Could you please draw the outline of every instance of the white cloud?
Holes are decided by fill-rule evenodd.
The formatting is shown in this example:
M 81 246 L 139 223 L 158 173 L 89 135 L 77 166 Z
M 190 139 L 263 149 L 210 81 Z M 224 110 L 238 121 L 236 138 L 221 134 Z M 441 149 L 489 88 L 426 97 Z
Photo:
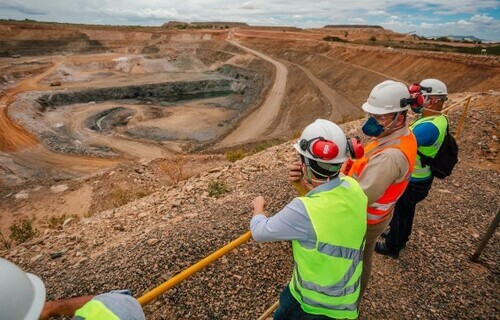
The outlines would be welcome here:
M 300 15 L 293 15 L 293 18 L 297 20 L 298 20 L 302 19 L 302 16 Z
M 372 16 L 388 16 L 388 12 L 387 14 L 384 10 L 372 10 L 374 11 L 369 11 L 368 10 L 367 15 Z
M 241 6 L 242 9 L 245 9 L 250 10 L 255 9 L 255 8 L 252 3 L 253 2 L 244 2 Z
M 355 18 L 348 18 L 348 22 L 350 23 L 357 24 L 365 24 L 368 22 L 364 19 L 359 17 Z
M 470 21 L 475 22 L 487 24 L 492 22 L 494 19 L 486 14 L 480 15 L 482 14 L 476 14 L 470 18 Z

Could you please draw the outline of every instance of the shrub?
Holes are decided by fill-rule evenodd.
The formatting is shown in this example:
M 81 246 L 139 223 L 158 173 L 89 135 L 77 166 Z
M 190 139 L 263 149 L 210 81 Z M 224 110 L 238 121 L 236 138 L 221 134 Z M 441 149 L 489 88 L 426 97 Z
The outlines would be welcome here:
M 376 40 L 378 39 L 374 36 L 370 37 L 369 41 L 374 42 L 378 41 Z
M 129 191 L 121 189 L 116 189 L 112 191 L 111 191 L 108 195 L 110 199 L 115 206 L 121 206 L 133 200 L 133 195 Z
M 39 232 L 33 226 L 33 220 L 22 219 L 17 221 L 12 225 L 9 228 L 11 232 L 10 238 L 17 244 L 25 242 L 36 236 Z
M 326 41 L 337 42 L 348 42 L 347 40 L 339 38 L 340 37 L 332 36 L 326 36 L 322 39 Z
M 211 180 L 208 185 L 208 190 L 207 188 L 208 194 L 209 196 L 218 198 L 219 197 L 224 194 L 228 192 L 228 188 L 227 184 L 223 181 L 217 180 Z
M 241 149 L 237 149 L 235 150 L 231 150 L 227 152 L 226 152 L 225 156 L 228 161 L 233 162 L 244 158 L 245 156 L 245 152 Z
M 63 214 L 59 216 L 55 215 L 51 216 L 48 220 L 48 227 L 51 229 L 62 229 L 62 226 L 64 222 L 69 216 L 65 214 Z
M 187 176 L 184 172 L 184 167 L 185 159 L 182 155 L 178 155 L 173 158 L 168 160 L 160 165 L 160 169 L 167 175 L 174 184 L 177 184 L 178 182 L 187 178 Z
M 11 248 L 12 242 L 6 239 L 1 231 L 0 232 L 0 250 L 7 249 Z

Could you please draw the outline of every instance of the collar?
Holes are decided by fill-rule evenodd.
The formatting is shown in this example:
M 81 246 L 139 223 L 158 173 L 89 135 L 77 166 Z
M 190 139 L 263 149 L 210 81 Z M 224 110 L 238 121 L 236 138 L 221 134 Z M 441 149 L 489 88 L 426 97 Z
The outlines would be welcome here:
M 328 191 L 333 189 L 337 187 L 342 183 L 341 179 L 338 176 L 333 179 L 325 183 L 320 185 L 308 192 L 305 196 L 307 196 L 308 197 L 318 193 Z

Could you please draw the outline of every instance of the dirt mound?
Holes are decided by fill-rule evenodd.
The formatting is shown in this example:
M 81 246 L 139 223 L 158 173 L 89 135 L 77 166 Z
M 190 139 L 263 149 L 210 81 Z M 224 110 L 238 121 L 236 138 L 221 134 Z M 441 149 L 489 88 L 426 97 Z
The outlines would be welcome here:
M 1 255 L 19 264 L 27 270 L 39 275 L 46 282 L 48 295 L 51 299 L 129 287 L 139 296 L 245 232 L 249 227 L 251 199 L 260 193 L 269 201 L 268 212 L 274 213 L 293 198 L 295 193 L 286 180 L 287 164 L 297 156 L 289 142 L 231 164 L 208 171 L 172 187 L 159 187 L 158 191 L 119 208 L 99 212 L 91 216 L 70 221 L 60 230 L 47 229 L 30 242 L 2 251 Z M 375 255 L 373 278 L 362 304 L 361 319 L 388 319 L 396 317 L 403 319 L 458 319 L 487 318 L 499 312 L 496 301 L 500 298 L 498 291 L 499 241 L 498 232 L 491 240 L 477 265 L 467 260 L 476 247 L 499 206 L 498 191 L 499 167 L 498 155 L 499 92 L 474 95 L 473 103 L 459 138 L 460 160 L 452 176 L 445 180 L 436 182 L 429 197 L 419 206 L 412 238 L 398 261 Z M 255 319 L 275 301 L 290 277 L 292 266 L 290 247 L 286 242 L 260 244 L 250 241 L 165 294 L 145 308 L 147 319 Z M 138 177 L 132 166 L 120 179 L 111 182 L 117 171 L 111 171 L 84 183 L 88 185 L 107 180 L 114 184 L 133 185 Z M 359 134 L 360 121 L 342 126 L 348 135 Z M 451 112 L 452 124 L 456 125 L 461 110 L 456 109 Z M 146 163 L 139 171 L 143 174 L 153 174 Z M 219 197 L 214 197 L 214 181 L 218 182 Z M 50 253 L 63 253 L 61 258 L 51 258 Z M 464 95 L 451 95 L 453 103 Z

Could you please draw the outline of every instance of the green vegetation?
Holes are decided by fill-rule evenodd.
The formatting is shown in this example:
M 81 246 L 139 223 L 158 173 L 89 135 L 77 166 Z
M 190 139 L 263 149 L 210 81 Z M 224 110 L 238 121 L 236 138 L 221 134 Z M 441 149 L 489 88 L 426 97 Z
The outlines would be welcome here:
M 71 218 L 76 219 L 77 217 L 78 216 L 74 215 L 61 214 L 60 216 L 56 215 L 51 216 L 48 220 L 48 226 L 50 229 L 54 229 L 61 230 L 63 227 L 63 223 L 69 218 Z
M 132 201 L 146 196 L 150 194 L 150 193 L 144 190 L 138 191 L 126 190 L 118 188 L 108 193 L 108 196 L 109 202 L 110 200 L 114 207 L 117 207 L 122 206 Z
M 273 139 L 271 140 L 267 140 L 252 144 L 249 144 L 241 148 L 230 150 L 225 153 L 225 156 L 228 161 L 233 162 L 245 158 L 245 157 L 262 151 L 273 146 L 278 145 L 285 141 L 278 139 Z M 299 135 L 300 137 L 300 132 Z
M 17 244 L 23 243 L 29 240 L 37 235 L 38 231 L 34 228 L 33 224 L 33 220 L 26 219 L 22 219 L 17 221 L 12 225 L 9 228 L 11 232 L 10 238 Z
M 211 180 L 208 185 L 208 187 L 207 191 L 209 196 L 217 198 L 226 193 L 229 191 L 227 184 L 223 181 L 217 180 Z
M 226 152 L 225 156 L 228 161 L 233 162 L 242 159 L 246 156 L 244 151 L 241 149 L 234 149 L 236 150 L 231 150 L 227 152 Z
M 0 250 L 2 250 L 11 248 L 12 242 L 6 239 L 1 231 L 0 232 Z
M 347 40 L 339 38 L 340 37 L 332 36 L 326 36 L 322 39 L 326 41 L 337 42 L 348 42 Z

